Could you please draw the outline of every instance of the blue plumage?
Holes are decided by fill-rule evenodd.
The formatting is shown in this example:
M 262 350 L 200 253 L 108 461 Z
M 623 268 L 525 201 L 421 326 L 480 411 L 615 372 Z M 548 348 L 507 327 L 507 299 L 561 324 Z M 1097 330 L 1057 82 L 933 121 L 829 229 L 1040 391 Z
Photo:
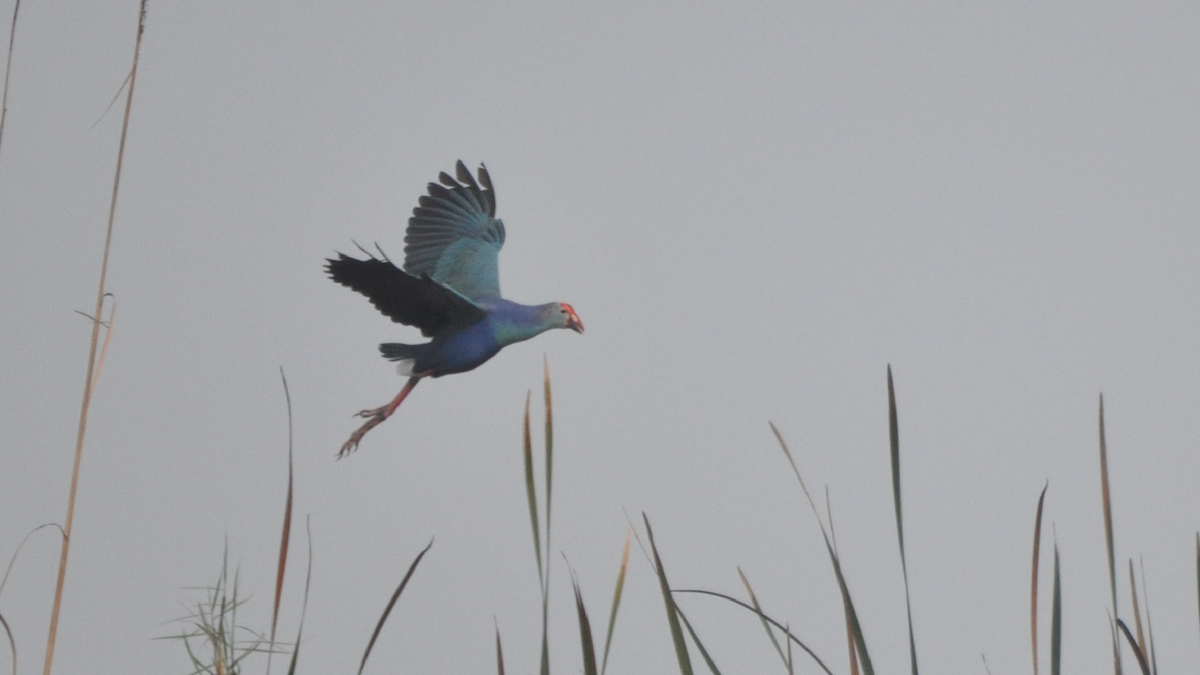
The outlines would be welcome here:
M 582 334 L 584 326 L 569 304 L 522 305 L 499 297 L 498 254 L 505 240 L 505 226 L 496 216 L 495 192 L 485 166 L 480 166 L 477 180 L 461 161 L 457 162 L 455 178 L 441 172 L 438 184 L 430 182 L 407 224 L 404 270 L 385 258 L 356 259 L 339 253 L 337 258 L 327 260 L 327 272 L 333 280 L 365 295 L 379 311 L 400 323 L 419 328 L 432 341 L 422 344 L 385 343 L 379 346 L 384 357 L 399 362 L 398 371 L 410 377 L 404 388 L 388 405 L 358 413 L 368 419 L 342 447 L 338 457 L 353 451 L 365 433 L 391 415 L 421 378 L 470 371 L 490 359 L 505 346 L 528 339 L 552 328 L 569 328 Z

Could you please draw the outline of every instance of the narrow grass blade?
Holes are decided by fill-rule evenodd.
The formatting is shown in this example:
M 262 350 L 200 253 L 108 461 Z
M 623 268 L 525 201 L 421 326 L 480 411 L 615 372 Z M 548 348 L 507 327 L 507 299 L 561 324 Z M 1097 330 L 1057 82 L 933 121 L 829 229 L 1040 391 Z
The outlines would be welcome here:
M 714 675 L 720 675 L 720 671 L 702 643 L 686 616 L 677 606 L 676 611 L 685 628 L 686 628 L 693 641 L 696 645 L 710 671 Z
M 853 632 L 855 645 L 858 652 L 858 658 L 866 675 L 874 675 L 873 667 L 865 643 L 865 639 L 849 592 L 848 585 L 841 570 L 839 558 L 832 544 L 830 537 L 817 509 L 814 501 L 804 482 L 792 455 L 780 433 L 773 423 L 768 423 L 774 434 L 791 466 L 817 520 L 829 555 Z
M 416 556 L 396 590 L 391 597 L 380 619 L 375 628 L 363 655 L 358 671 L 360 675 L 386 620 L 424 555 L 429 551 L 433 543 L 432 539 L 429 544 Z
M 20 0 L 15 0 L 13 16 L 10 31 L 10 36 L 3 89 L 3 97 L 0 103 L 0 144 L 2 144 L 3 135 L 6 118 L 9 84 L 15 39 L 15 34 L 19 12 Z
M 768 615 L 761 615 L 768 622 L 780 630 L 786 635 L 790 642 L 795 644 L 805 651 L 814 662 L 828 675 L 834 675 L 831 671 L 812 649 L 792 634 L 786 626 Z M 723 599 L 758 615 L 758 611 L 751 605 L 735 598 L 718 592 L 696 589 L 676 589 L 671 593 L 689 593 L 712 596 Z
M 789 660 L 775 636 L 770 623 L 768 623 L 754 592 L 749 582 L 739 566 L 738 573 L 740 578 L 748 594 L 761 623 L 776 651 L 786 667 L 789 667 Z
M 55 523 L 45 523 L 30 530 L 24 537 L 11 556 L 5 572 L 2 578 L 0 578 L 0 596 L 2 596 L 9 577 L 20 552 L 29 539 L 36 533 L 47 528 L 56 528 L 59 532 L 61 537 L 65 539 L 66 535 L 62 527 Z
M 527 397 L 524 415 L 523 453 L 526 489 L 532 529 L 539 580 L 539 584 L 544 588 L 545 582 L 542 559 L 543 555 L 540 540 L 540 521 L 538 515 L 537 499 L 533 471 L 532 448 L 530 420 L 530 412 L 531 392 L 527 392 Z
M 850 675 L 859 675 L 859 667 L 857 657 L 857 651 L 855 642 L 853 626 L 851 622 L 850 615 L 847 607 L 843 603 L 847 640 L 848 655 Z
M 546 516 L 547 566 L 549 562 L 548 557 L 550 552 L 552 489 L 553 463 L 553 421 L 552 406 L 551 383 L 547 360 L 544 354 L 544 394 L 545 416 L 545 486 Z M 547 584 L 549 574 L 547 568 Z
M 305 586 L 299 625 L 291 660 L 288 671 L 288 675 L 295 675 L 302 638 L 302 633 L 306 616 L 307 604 L 309 597 L 311 581 L 313 554 L 311 530 L 311 516 L 306 519 L 306 529 L 308 549 L 308 555 Z
M 903 532 L 900 467 L 898 420 L 896 400 L 890 363 L 887 368 L 890 449 L 895 512 L 906 599 L 906 609 L 909 633 L 910 660 L 912 675 L 918 675 L 918 666 L 911 611 L 911 605 Z
M 573 571 L 571 573 L 580 632 L 583 669 L 585 675 L 598 675 L 595 651 L 591 627 L 577 579 Z
M 836 576 L 845 606 L 848 610 L 851 626 L 853 630 L 855 643 L 858 653 L 858 657 L 865 675 L 874 675 L 873 665 L 866 647 L 864 634 L 849 592 L 848 585 L 843 575 L 837 555 L 827 543 L 827 549 L 832 560 Z
M 1059 552 L 1055 543 L 1054 552 L 1054 576 L 1052 596 L 1051 633 L 1051 675 L 1060 675 L 1061 671 L 1062 606 Z
M 1113 617 L 1119 616 L 1117 601 L 1115 564 L 1115 552 L 1112 517 L 1110 486 L 1108 474 L 1107 455 L 1104 420 L 1103 394 L 1099 398 L 1099 442 L 1103 511 L 1109 571 L 1110 571 L 1110 586 Z M 1114 671 L 1117 675 L 1122 673 L 1119 641 L 1114 634 L 1113 645 Z
M 544 355 L 544 382 L 545 424 L 545 509 L 546 513 L 545 526 L 545 573 L 542 586 L 542 643 L 540 675 L 550 675 L 548 639 L 548 601 L 550 582 L 551 561 L 550 559 L 551 543 L 552 478 L 553 474 L 553 426 L 550 378 L 547 362 Z
M 266 672 L 270 673 L 271 660 L 274 648 L 289 548 L 294 492 L 293 433 L 293 419 L 290 395 L 284 371 L 280 366 L 280 373 L 287 407 L 288 423 L 288 479 L 280 548 L 279 553 L 274 601 L 272 616 Z
M 690 658 L 677 614 L 676 607 L 661 559 L 658 553 L 649 521 L 647 516 L 643 512 L 643 518 L 654 561 L 656 571 L 664 601 L 668 622 L 680 669 L 682 675 L 693 675 Z
M 631 530 L 627 535 L 625 542 L 621 565 L 614 591 L 612 605 L 609 619 L 600 671 L 601 675 L 605 673 L 618 610 L 623 591 L 624 580 L 626 575 L 632 532 Z
M 1038 616 L 1038 581 L 1039 573 L 1041 528 L 1045 495 L 1048 489 L 1048 481 L 1040 494 L 1036 512 L 1032 560 L 1031 583 L 1031 636 L 1033 667 L 1033 675 L 1038 675 L 1039 671 L 1038 646 L 1038 632 L 1037 628 Z
M 849 606 L 843 598 L 843 612 L 846 630 L 848 655 L 850 675 L 860 675 L 854 629 Z M 832 542 L 834 552 L 838 554 L 835 525 L 832 516 L 832 510 L 828 487 L 826 487 L 825 495 L 826 511 L 829 518 L 829 537 Z
M 1138 598 L 1137 589 L 1137 585 L 1132 562 L 1129 558 L 1128 565 L 1130 583 L 1131 601 L 1134 615 L 1137 641 L 1135 646 L 1141 655 L 1143 659 L 1146 659 L 1148 652 L 1142 625 L 1141 614 Z
M 100 323 L 97 319 L 93 324 L 83 398 L 79 420 L 76 448 L 66 517 L 63 528 L 65 534 L 62 545 L 47 642 L 44 666 L 44 675 L 51 675 L 53 658 L 69 553 L 69 548 L 83 447 L 95 376 L 95 370 Z M 106 294 L 105 288 L 120 180 L 141 46 L 146 16 L 146 0 L 141 0 L 135 46 L 117 158 L 98 288 L 95 315 L 98 319 L 101 315 Z
M 790 641 L 786 642 L 787 648 L 787 667 L 788 675 L 794 675 L 794 662 L 793 658 L 792 645 Z M 788 629 L 790 632 L 790 625 L 788 625 Z
M 8 622 L 5 620 L 2 614 L 0 614 L 0 626 L 2 626 L 7 636 L 10 645 L 10 649 L 12 657 L 12 671 L 13 675 L 16 675 L 18 668 L 17 649 L 15 641 Z
M 497 625 L 496 630 L 496 651 L 497 659 L 498 675 L 505 675 L 504 661 L 503 658 L 500 633 Z
M 1156 675 L 1158 674 L 1155 645 L 1153 634 L 1149 597 L 1145 579 L 1144 568 L 1144 561 L 1139 557 L 1139 563 L 1141 574 L 1143 597 L 1145 602 L 1146 628 L 1146 632 L 1149 650 L 1149 659 L 1151 671 Z
M 1145 657 L 1139 649 L 1136 641 L 1130 630 L 1123 620 L 1116 619 L 1117 627 L 1133 649 L 1142 675 L 1152 675 L 1149 666 Z

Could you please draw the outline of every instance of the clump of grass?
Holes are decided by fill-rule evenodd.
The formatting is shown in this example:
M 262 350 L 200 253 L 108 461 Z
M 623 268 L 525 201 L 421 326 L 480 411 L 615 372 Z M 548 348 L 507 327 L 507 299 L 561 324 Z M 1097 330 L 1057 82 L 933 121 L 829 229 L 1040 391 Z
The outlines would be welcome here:
M 226 563 L 217 584 L 209 590 L 209 596 L 187 619 L 191 630 L 175 637 L 184 639 L 196 673 L 237 673 L 250 653 L 268 653 L 276 652 L 274 640 L 288 542 L 292 503 L 291 438 L 289 430 L 289 485 L 270 639 L 238 626 L 235 613 L 240 604 L 236 575 L 231 590 Z M 737 569 L 750 602 L 712 591 L 672 588 L 648 517 L 643 513 L 643 523 L 649 548 L 641 547 L 656 575 L 680 674 L 692 675 L 695 671 L 690 650 L 694 645 L 710 672 L 717 675 L 721 672 L 674 597 L 685 592 L 719 597 L 755 614 L 789 675 L 797 670 L 792 646 L 798 646 L 825 674 L 834 675 L 817 653 L 792 633 L 788 625 L 766 614 L 747 576 Z M 554 452 L 552 398 L 548 366 L 544 365 L 545 439 L 543 498 L 539 498 L 533 450 L 531 411 L 532 391 L 526 396 L 523 451 L 524 474 L 542 610 L 542 628 L 539 673 L 550 675 L 548 620 L 551 562 L 551 514 Z M 1115 671 L 1121 675 L 1121 639 L 1130 644 L 1142 675 L 1156 675 L 1157 671 L 1143 565 L 1140 600 L 1132 560 L 1129 565 L 1131 599 L 1134 615 L 1133 630 L 1118 613 L 1111 493 L 1108 481 L 1102 398 L 1099 417 L 1102 502 L 1112 598 L 1111 620 Z M 837 548 L 827 489 L 824 514 L 818 506 L 777 426 L 769 425 L 819 526 L 843 604 L 850 675 L 874 675 L 873 662 Z M 895 389 L 890 366 L 887 371 L 889 450 L 898 548 L 904 580 L 910 671 L 919 675 L 917 649 L 908 583 L 903 521 L 899 427 Z M 580 635 L 583 674 L 602 675 L 606 669 L 627 569 L 631 537 L 635 535 L 632 528 L 626 540 L 608 622 L 602 658 L 598 658 L 591 622 L 575 570 L 570 571 Z M 1038 497 L 1032 545 L 1030 633 L 1034 675 L 1039 672 L 1039 579 L 1041 542 L 1048 483 Z M 1063 611 L 1061 562 L 1058 547 L 1055 542 L 1050 634 L 1050 674 L 1061 673 Z M 400 585 L 395 589 L 370 639 L 359 666 L 360 675 L 386 621 L 432 542 L 415 557 Z M 498 623 L 495 631 L 497 670 L 503 675 L 505 667 Z M 1200 532 L 1197 536 L 1197 581 L 1200 594 Z M 192 640 L 204 640 L 205 652 L 193 647 Z M 295 672 L 299 632 L 290 671 Z M 250 634 L 250 639 L 237 640 L 237 631 Z
M 252 655 L 274 653 L 286 645 L 273 644 L 267 635 L 249 628 L 238 622 L 238 611 L 247 600 L 241 595 L 237 571 L 230 578 L 227 549 L 216 584 L 203 589 L 206 597 L 197 603 L 190 614 L 178 620 L 187 627 L 179 633 L 158 639 L 177 639 L 182 642 L 193 667 L 192 675 L 237 675 L 243 671 L 243 663 Z
M 1121 640 L 1129 644 L 1141 675 L 1157 675 L 1157 669 L 1151 620 L 1143 565 L 1140 599 L 1132 558 L 1128 562 L 1134 628 L 1121 616 L 1118 605 L 1115 545 L 1102 396 L 1098 414 L 1102 507 L 1111 600 L 1110 618 L 1115 674 L 1122 675 Z M 842 600 L 846 620 L 850 674 L 874 675 L 874 669 L 862 627 L 850 591 L 850 585 L 842 570 L 826 495 L 826 513 L 822 514 L 804 480 L 794 457 L 776 426 L 771 424 L 771 428 L 819 525 Z M 802 648 L 819 668 L 832 675 L 831 671 L 817 654 L 789 631 L 786 625 L 765 614 L 752 587 L 739 568 L 739 574 L 749 597 L 748 603 L 720 593 L 695 589 L 669 589 L 660 559 L 654 549 L 654 565 L 665 593 L 696 593 L 719 597 L 754 613 L 762 624 L 774 648 L 790 674 L 794 669 L 790 647 L 794 644 Z M 918 661 L 907 573 L 901 498 L 899 427 L 894 382 L 889 365 L 887 375 L 889 435 L 893 494 L 901 568 L 904 576 L 911 673 L 918 675 Z M 1040 672 L 1038 630 L 1039 603 L 1038 586 L 1043 518 L 1048 485 L 1039 494 L 1035 519 L 1031 579 L 1030 635 L 1034 675 Z M 1063 614 L 1061 561 L 1057 543 L 1055 542 L 1050 634 L 1050 673 L 1056 675 L 1061 672 Z M 672 619 L 677 609 L 668 603 L 669 618 L 682 672 L 691 673 L 681 632 Z M 1197 592 L 1200 599 L 1200 533 L 1196 535 Z M 782 631 L 788 646 L 786 652 L 776 636 L 774 630 Z
M 213 586 L 204 588 L 206 595 L 186 617 L 176 620 L 187 627 L 178 634 L 158 639 L 176 639 L 181 641 L 193 666 L 192 674 L 236 675 L 242 671 L 242 663 L 253 654 L 266 654 L 265 672 L 270 673 L 271 657 L 277 653 L 291 653 L 288 675 L 293 675 L 296 671 L 311 581 L 313 552 L 310 523 L 306 522 L 308 547 L 307 568 L 303 599 L 295 642 L 289 645 L 276 640 L 283 586 L 289 557 L 294 499 L 293 422 L 290 394 L 282 367 L 280 373 L 287 406 L 288 432 L 288 476 L 271 623 L 269 633 L 260 633 L 237 623 L 237 611 L 247 601 L 240 593 L 237 572 L 230 583 L 227 547 L 218 580 Z M 250 635 L 242 639 L 238 635 Z

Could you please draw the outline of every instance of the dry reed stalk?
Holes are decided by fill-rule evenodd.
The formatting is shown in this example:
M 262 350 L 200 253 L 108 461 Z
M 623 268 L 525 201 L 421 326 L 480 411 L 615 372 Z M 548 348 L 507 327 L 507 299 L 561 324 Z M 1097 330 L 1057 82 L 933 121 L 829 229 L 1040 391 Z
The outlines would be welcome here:
M 66 571 L 85 432 L 97 368 L 97 348 L 99 340 L 100 319 L 106 294 L 105 285 L 123 160 L 146 14 L 146 0 L 141 0 L 133 61 L 129 77 L 129 86 L 123 120 L 109 214 L 89 352 L 88 364 L 80 416 L 66 520 L 63 528 L 64 534 L 48 637 L 44 667 L 44 675 L 50 675 L 51 672 Z

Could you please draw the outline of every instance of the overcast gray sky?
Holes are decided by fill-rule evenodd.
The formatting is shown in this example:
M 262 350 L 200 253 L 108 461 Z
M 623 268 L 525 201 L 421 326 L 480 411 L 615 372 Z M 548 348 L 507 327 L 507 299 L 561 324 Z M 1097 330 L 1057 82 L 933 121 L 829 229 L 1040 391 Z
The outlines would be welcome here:
M 159 640 L 219 571 L 225 542 L 252 597 L 242 621 L 266 630 L 286 479 L 287 419 L 278 368 L 286 369 L 295 412 L 297 515 L 311 514 L 315 561 L 301 673 L 346 672 L 355 667 L 386 600 L 419 549 L 436 539 L 373 652 L 368 672 L 491 672 L 494 622 L 501 628 L 510 673 L 536 669 L 539 604 L 520 460 L 522 406 L 547 357 L 554 376 L 557 440 L 552 639 L 554 672 L 579 671 L 578 638 L 561 550 L 573 563 L 597 625 L 606 613 L 630 514 L 648 513 L 674 584 L 740 594 L 740 565 L 766 607 L 845 673 L 840 603 L 819 534 L 766 422 L 778 424 L 812 486 L 828 485 L 846 571 L 880 672 L 907 672 L 907 636 L 888 469 L 885 366 L 892 364 L 899 398 L 907 545 L 917 648 L 925 673 L 953 673 L 1029 671 L 1028 577 L 1035 498 L 1048 479 L 1046 547 L 1053 523 L 1063 561 L 1066 671 L 1103 673 L 1110 664 L 1096 422 L 1098 394 L 1106 402 L 1118 561 L 1144 556 L 1159 661 L 1164 672 L 1193 668 L 1199 659 L 1193 539 L 1200 524 L 1200 226 L 1200 7 L 1193 3 L 544 3 L 174 2 L 151 2 L 130 128 L 108 283 L 118 304 L 116 331 L 91 413 L 55 671 L 60 673 L 186 673 L 182 646 Z M 131 61 L 137 3 L 24 2 L 18 27 L 0 182 L 0 561 L 39 523 L 63 520 L 86 360 L 93 306 L 121 119 L 119 103 L 105 115 Z M 333 461 L 359 410 L 385 403 L 403 384 L 375 345 L 419 337 L 324 277 L 322 259 L 363 242 L 400 257 L 404 223 L 427 182 L 460 159 L 489 166 L 509 238 L 500 261 L 503 293 L 518 302 L 572 302 L 588 332 L 557 331 L 508 349 L 475 372 L 427 382 L 347 460 Z M 40 672 L 59 548 L 46 530 L 25 547 L 0 602 L 21 649 L 22 673 Z M 669 673 L 675 661 L 652 570 L 635 550 L 609 672 Z M 783 672 L 754 617 L 713 599 L 685 598 L 681 602 L 725 673 Z M 285 592 L 283 635 L 294 633 L 302 587 L 298 564 Z M 1130 619 L 1127 576 L 1121 576 L 1121 615 Z

